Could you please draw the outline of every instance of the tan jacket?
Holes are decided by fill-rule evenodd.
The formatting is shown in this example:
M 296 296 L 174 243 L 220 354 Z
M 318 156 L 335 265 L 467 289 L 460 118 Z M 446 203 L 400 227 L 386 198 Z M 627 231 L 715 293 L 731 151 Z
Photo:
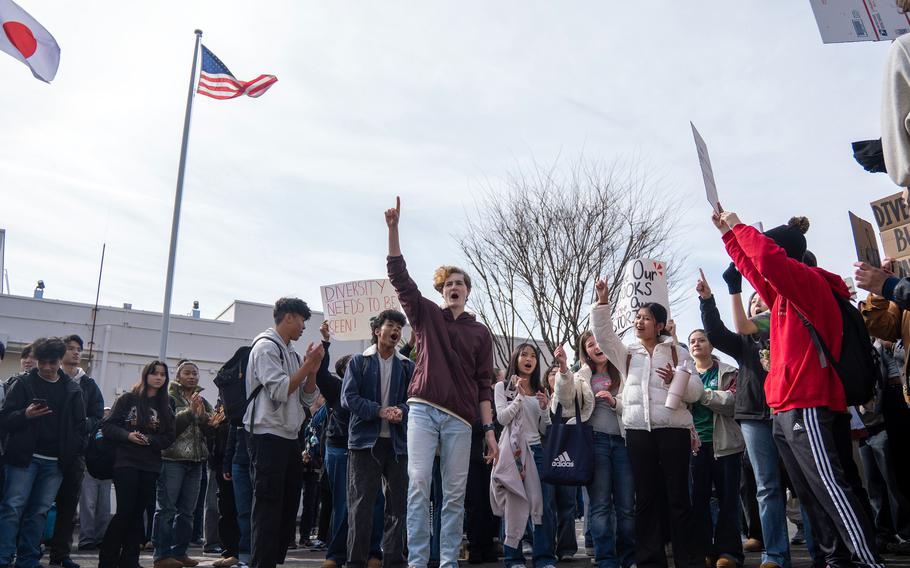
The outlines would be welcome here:
M 871 336 L 884 340 L 893 342 L 902 339 L 906 349 L 910 344 L 910 310 L 903 310 L 896 304 L 882 297 L 870 293 L 866 300 L 858 304 L 867 328 Z M 905 357 L 903 371 L 901 379 L 905 401 L 910 405 L 910 390 L 908 390 L 908 364 L 910 356 Z

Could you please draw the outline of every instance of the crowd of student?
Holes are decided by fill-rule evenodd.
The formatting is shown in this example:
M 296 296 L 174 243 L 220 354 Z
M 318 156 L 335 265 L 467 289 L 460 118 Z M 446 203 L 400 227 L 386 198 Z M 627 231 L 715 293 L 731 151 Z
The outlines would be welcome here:
M 80 369 L 81 338 L 39 338 L 22 352 L 23 371 L 2 388 L 3 493 L 0 497 L 0 566 L 39 567 L 44 539 L 52 566 L 77 567 L 69 556 L 78 502 L 81 549 L 97 548 L 101 567 L 136 568 L 142 546 L 151 546 L 156 568 L 197 566 L 187 549 L 204 531 L 207 552 L 222 553 L 214 565 L 269 567 L 284 563 L 289 548 L 299 545 L 325 551 L 325 568 L 457 566 L 464 546 L 469 563 L 502 562 L 508 568 L 525 564 L 528 551 L 535 568 L 548 568 L 577 555 L 576 520 L 584 517 L 586 549 L 600 568 L 667 567 L 668 542 L 675 566 L 742 567 L 746 550 L 762 551 L 761 568 L 791 567 L 787 491 L 802 507 L 796 515 L 816 566 L 882 565 L 880 552 L 910 553 L 910 511 L 906 452 L 910 415 L 903 341 L 910 340 L 910 317 L 903 309 L 910 283 L 862 265 L 858 282 L 877 291 L 859 306 L 880 353 L 883 377 L 871 402 L 848 408 L 841 378 L 821 353 L 839 359 L 844 341 L 838 298 L 850 298 L 842 278 L 817 267 L 806 246 L 804 218 L 762 233 L 725 211 L 712 217 L 733 262 L 724 274 L 733 310 L 733 330 L 724 324 L 703 274 L 697 285 L 703 325 L 680 342 L 664 305 L 642 304 L 627 342 L 613 328 L 607 281 L 596 282 L 590 329 L 580 334 L 573 366 L 560 346 L 547 369 L 536 343 L 519 344 L 504 371 L 493 369 L 493 337 L 465 308 L 472 282 L 464 269 L 439 267 L 432 282 L 443 303 L 422 296 L 408 272 L 398 241 L 400 206 L 385 212 L 389 239 L 388 273 L 404 311 L 385 310 L 372 320 L 372 345 L 361 354 L 339 358 L 330 369 L 328 325 L 321 327 L 323 341 L 296 352 L 311 311 L 303 300 L 282 297 L 274 306 L 274 325 L 254 339 L 242 374 L 248 399 L 240 420 L 232 420 L 224 400 L 212 405 L 201 392 L 198 365 L 185 359 L 172 370 L 161 360 L 146 363 L 136 384 L 106 409 L 96 383 Z M 548 476 L 547 435 L 566 422 L 591 427 L 593 476 L 582 489 Z M 86 454 L 100 439 L 113 449 L 111 481 L 86 474 Z M 758 292 L 742 305 L 742 277 Z M 116 495 L 116 515 L 109 521 L 111 483 Z M 735 360 L 738 368 L 718 360 L 715 348 Z M 408 343 L 401 336 L 407 322 L 414 332 Z

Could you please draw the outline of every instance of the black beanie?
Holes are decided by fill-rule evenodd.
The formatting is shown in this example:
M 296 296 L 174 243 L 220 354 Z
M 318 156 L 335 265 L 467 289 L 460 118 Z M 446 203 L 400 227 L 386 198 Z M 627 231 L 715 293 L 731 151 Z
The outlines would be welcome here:
M 807 231 L 809 227 L 809 220 L 805 217 L 792 217 L 787 224 L 776 227 L 764 232 L 764 234 L 768 237 L 774 240 L 786 253 L 789 257 L 802 262 L 807 249 L 807 243 L 804 235 Z

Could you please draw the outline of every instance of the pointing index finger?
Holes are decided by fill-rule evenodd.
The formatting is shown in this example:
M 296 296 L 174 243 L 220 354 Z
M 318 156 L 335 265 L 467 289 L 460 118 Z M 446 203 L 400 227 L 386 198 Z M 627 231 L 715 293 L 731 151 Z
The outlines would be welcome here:
M 706 281 L 706 278 L 704 274 L 702 269 L 700 267 L 699 269 L 700 277 L 702 281 Z
M 400 196 L 396 196 L 396 212 L 400 212 L 401 207 L 400 206 Z

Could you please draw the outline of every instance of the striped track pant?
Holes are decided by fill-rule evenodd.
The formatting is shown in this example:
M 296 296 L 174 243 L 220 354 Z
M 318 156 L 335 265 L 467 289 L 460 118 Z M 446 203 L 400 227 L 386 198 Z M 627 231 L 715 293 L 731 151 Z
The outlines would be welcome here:
M 835 425 L 836 421 L 849 420 L 848 416 L 832 412 L 823 407 L 778 412 L 773 417 L 773 434 L 785 467 L 798 496 L 810 519 L 813 534 L 829 565 L 838 568 L 855 564 L 877 568 L 884 566 L 875 549 L 874 529 L 862 499 L 866 498 L 851 487 L 841 460 L 853 458 L 840 453 L 834 436 L 849 436 L 849 426 L 845 430 Z

